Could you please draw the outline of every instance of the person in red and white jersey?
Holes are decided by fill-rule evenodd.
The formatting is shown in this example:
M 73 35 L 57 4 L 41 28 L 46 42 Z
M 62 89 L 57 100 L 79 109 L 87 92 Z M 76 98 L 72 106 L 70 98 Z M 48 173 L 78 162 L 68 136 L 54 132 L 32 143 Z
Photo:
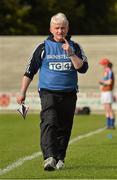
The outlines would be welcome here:
M 101 97 L 101 102 L 104 106 L 106 118 L 107 124 L 107 128 L 111 129 L 115 129 L 115 117 L 114 112 L 112 108 L 113 98 L 114 81 L 114 73 L 112 69 L 113 65 L 110 61 L 109 59 L 105 58 L 104 58 L 99 61 L 99 64 L 103 66 L 104 70 L 104 73 L 102 79 L 99 81 L 100 85 Z

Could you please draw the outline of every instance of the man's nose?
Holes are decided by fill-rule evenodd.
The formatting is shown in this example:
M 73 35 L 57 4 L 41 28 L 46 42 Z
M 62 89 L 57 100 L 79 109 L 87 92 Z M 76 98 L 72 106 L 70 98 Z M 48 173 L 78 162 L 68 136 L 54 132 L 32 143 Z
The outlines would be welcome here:
M 60 28 L 57 30 L 60 32 L 62 32 L 62 29 Z

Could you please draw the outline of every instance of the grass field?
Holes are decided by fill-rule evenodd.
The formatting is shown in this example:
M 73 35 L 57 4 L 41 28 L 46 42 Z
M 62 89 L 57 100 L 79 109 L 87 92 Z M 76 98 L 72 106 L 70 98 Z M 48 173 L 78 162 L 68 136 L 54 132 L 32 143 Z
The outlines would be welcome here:
M 117 131 L 104 129 L 105 123 L 105 119 L 103 115 L 77 116 L 75 116 L 73 129 L 70 142 L 67 153 L 65 164 L 65 168 L 62 171 L 46 172 L 43 169 L 43 160 L 41 152 L 39 143 L 40 139 L 39 120 L 39 115 L 35 114 L 29 114 L 26 120 L 22 119 L 19 114 L 0 114 L 0 178 L 3 179 L 117 179 Z

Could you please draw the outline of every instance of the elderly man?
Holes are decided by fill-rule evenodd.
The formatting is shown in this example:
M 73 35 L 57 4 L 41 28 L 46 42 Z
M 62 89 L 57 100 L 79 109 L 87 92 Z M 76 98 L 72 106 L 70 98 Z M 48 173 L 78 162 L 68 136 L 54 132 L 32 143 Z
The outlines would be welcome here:
M 77 98 L 76 94 L 78 90 L 78 85 L 77 72 L 81 73 L 85 73 L 88 68 L 88 62 L 83 50 L 80 45 L 70 40 L 70 36 L 68 34 L 69 27 L 69 23 L 66 17 L 63 13 L 58 13 L 51 18 L 50 25 L 50 29 L 51 35 L 41 44 L 34 51 L 29 63 L 26 71 L 23 78 L 20 93 L 16 101 L 20 104 L 25 100 L 26 96 L 26 92 L 28 87 L 34 76 L 39 69 L 39 77 L 38 88 L 41 101 L 42 110 L 40 114 L 41 120 L 40 126 L 41 132 L 41 148 L 43 153 L 44 161 L 44 170 L 51 170 L 60 169 L 64 167 L 64 162 L 67 148 L 72 129 L 73 119 L 76 103 Z

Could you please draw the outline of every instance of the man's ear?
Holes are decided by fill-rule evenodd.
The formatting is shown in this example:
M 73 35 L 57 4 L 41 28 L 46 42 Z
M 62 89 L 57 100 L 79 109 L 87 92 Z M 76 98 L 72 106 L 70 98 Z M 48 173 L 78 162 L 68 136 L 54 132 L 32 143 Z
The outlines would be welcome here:
M 68 32 L 69 30 L 69 25 L 68 27 Z
M 52 34 L 52 31 L 51 26 L 49 30 Z

